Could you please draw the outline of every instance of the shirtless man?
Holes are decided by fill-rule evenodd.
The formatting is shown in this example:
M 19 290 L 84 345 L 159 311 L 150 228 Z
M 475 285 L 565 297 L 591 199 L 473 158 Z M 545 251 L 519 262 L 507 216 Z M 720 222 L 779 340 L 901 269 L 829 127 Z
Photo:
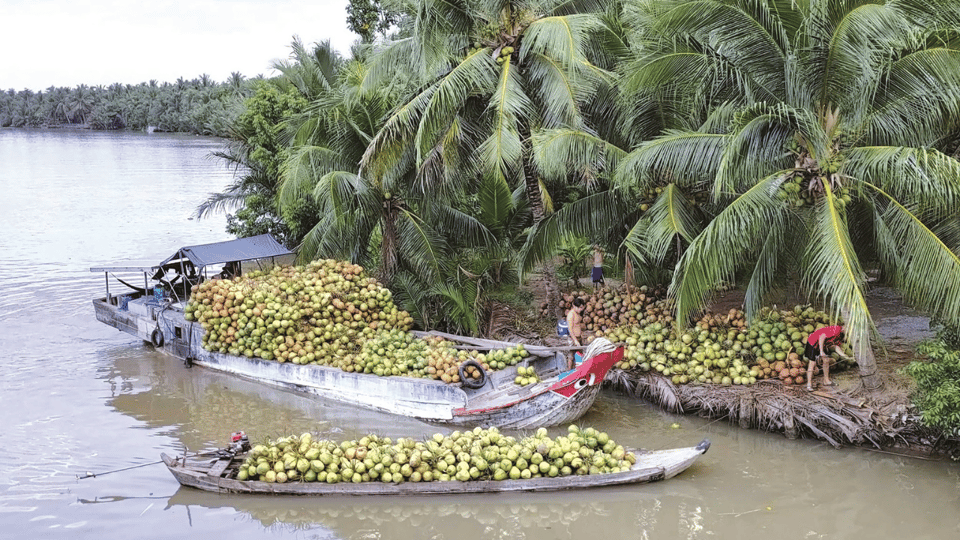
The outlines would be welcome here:
M 582 346 L 581 340 L 582 336 L 582 329 L 581 324 L 582 318 L 581 314 L 585 304 L 582 298 L 577 297 L 573 301 L 573 305 L 568 311 L 566 316 L 568 328 L 568 345 Z M 570 369 L 575 368 L 575 356 L 572 352 L 569 356 Z

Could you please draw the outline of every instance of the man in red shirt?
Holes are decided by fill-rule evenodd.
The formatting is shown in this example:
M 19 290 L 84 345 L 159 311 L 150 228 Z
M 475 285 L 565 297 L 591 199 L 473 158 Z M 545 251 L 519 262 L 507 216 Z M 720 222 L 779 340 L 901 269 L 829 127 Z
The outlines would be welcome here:
M 807 390 L 812 391 L 812 379 L 815 365 L 820 361 L 823 371 L 823 386 L 832 386 L 836 385 L 829 379 L 829 367 L 832 360 L 829 355 L 829 351 L 836 351 L 842 358 L 851 359 L 845 355 L 839 346 L 842 342 L 844 337 L 843 327 L 838 325 L 825 327 L 818 329 L 809 335 L 805 349 L 805 355 L 808 360 L 807 381 Z

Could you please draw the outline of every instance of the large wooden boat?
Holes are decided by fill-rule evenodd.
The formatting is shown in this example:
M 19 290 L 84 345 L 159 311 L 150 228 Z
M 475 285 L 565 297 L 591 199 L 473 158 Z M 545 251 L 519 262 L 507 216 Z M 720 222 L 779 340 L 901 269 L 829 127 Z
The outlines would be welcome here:
M 202 346 L 203 328 L 199 323 L 186 320 L 184 314 L 191 276 L 202 277 L 212 266 L 225 265 L 225 271 L 238 268 L 241 263 L 253 264 L 292 255 L 269 235 L 184 248 L 157 265 L 122 265 L 93 267 L 91 271 L 105 273 L 106 295 L 93 300 L 97 320 L 152 344 L 158 349 L 184 361 L 186 365 L 197 365 L 288 389 L 315 394 L 326 398 L 367 408 L 444 424 L 496 426 L 503 428 L 530 428 L 566 424 L 582 416 L 594 403 L 603 380 L 610 368 L 622 359 L 623 350 L 605 342 L 606 350 L 597 345 L 573 370 L 568 370 L 568 360 L 561 349 L 524 345 L 530 356 L 517 365 L 535 369 L 540 382 L 525 386 L 516 385 L 517 366 L 486 373 L 482 387 L 476 388 L 429 379 L 400 376 L 385 377 L 344 371 L 333 367 L 292 364 L 207 351 Z M 437 334 L 465 348 L 487 350 L 510 347 L 513 343 Z M 117 277 L 121 273 L 143 273 L 143 287 L 139 288 Z M 110 290 L 111 276 L 134 291 L 115 295 Z
M 673 478 L 694 464 L 710 447 L 710 441 L 705 439 L 696 446 L 653 451 L 631 450 L 637 457 L 637 461 L 629 471 L 601 474 L 565 476 L 510 480 L 447 481 L 390 483 L 372 482 L 327 484 L 322 482 L 305 482 L 271 483 L 260 481 L 241 481 L 236 479 L 238 468 L 246 455 L 227 455 L 218 459 L 200 460 L 161 454 L 162 460 L 181 485 L 218 493 L 231 493 L 322 496 L 328 495 L 432 495 L 534 491 L 555 491 L 654 482 Z

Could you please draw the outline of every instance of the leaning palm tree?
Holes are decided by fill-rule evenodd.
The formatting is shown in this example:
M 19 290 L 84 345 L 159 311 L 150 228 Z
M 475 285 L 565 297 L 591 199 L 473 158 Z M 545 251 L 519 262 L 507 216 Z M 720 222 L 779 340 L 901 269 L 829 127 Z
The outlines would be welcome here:
M 866 391 L 882 387 L 870 341 L 875 331 L 866 300 L 866 268 L 876 267 L 916 305 L 951 323 L 960 321 L 960 243 L 953 233 L 960 196 L 960 162 L 934 148 L 960 126 L 960 4 L 946 0 L 813 0 L 802 2 L 696 0 L 666 3 L 643 52 L 629 65 L 626 88 L 641 99 L 660 99 L 670 110 L 686 110 L 703 121 L 699 129 L 677 129 L 641 146 L 620 161 L 618 179 L 645 187 L 665 175 L 707 184 L 723 209 L 692 241 L 678 262 L 671 286 L 680 322 L 704 307 L 715 285 L 739 271 L 747 273 L 746 309 L 753 314 L 779 277 L 796 270 L 802 288 L 844 318 Z

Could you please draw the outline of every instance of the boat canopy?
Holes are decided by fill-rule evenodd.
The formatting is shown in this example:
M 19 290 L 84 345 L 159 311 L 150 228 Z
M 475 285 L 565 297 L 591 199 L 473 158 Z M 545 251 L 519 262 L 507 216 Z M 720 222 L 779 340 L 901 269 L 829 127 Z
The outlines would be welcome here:
M 183 247 L 159 264 L 147 264 L 129 263 L 112 266 L 91 267 L 91 272 L 107 272 L 130 271 L 150 273 L 163 269 L 180 267 L 188 262 L 194 267 L 201 268 L 211 265 L 240 262 L 289 255 L 293 254 L 268 234 L 221 242 Z
M 159 267 L 166 267 L 172 262 L 182 260 L 189 260 L 195 267 L 204 267 L 212 265 L 276 257 L 293 254 L 268 234 L 215 243 L 183 247 L 170 257 L 160 263 Z

